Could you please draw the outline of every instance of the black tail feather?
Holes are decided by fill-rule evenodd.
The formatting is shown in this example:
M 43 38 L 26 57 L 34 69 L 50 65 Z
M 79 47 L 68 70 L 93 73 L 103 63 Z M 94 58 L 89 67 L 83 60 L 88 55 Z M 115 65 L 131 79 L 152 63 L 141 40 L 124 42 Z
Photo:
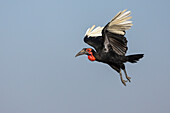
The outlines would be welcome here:
M 125 57 L 127 57 L 127 61 L 133 63 L 135 63 L 145 55 L 143 54 L 136 54 L 134 55 L 129 55 Z

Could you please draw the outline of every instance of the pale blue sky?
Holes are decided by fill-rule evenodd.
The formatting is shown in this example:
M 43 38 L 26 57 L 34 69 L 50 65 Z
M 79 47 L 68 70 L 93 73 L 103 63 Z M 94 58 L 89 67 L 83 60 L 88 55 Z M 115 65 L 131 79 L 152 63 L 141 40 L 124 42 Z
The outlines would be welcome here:
M 169 30 L 170 22 L 170 13 L 169 0 L 105 0 L 101 1 L 97 0 L 69 0 L 1 0 L 0 3 L 0 113 L 169 113 L 170 103 L 170 62 L 169 58 L 170 54 L 169 49 L 170 41 Z M 132 82 L 125 87 L 120 83 L 119 74 L 106 65 L 100 63 L 88 61 L 86 56 L 75 58 L 75 54 L 83 48 L 89 46 L 83 42 L 84 35 L 88 27 L 91 27 L 93 24 L 103 26 L 108 23 L 117 12 L 124 9 L 128 9 L 132 11 L 133 21 L 134 24 L 131 30 L 127 31 L 126 36 L 128 40 L 128 45 L 129 49 L 127 54 L 140 53 L 145 53 L 144 58 L 137 64 L 126 63 L 127 73 L 132 77 Z

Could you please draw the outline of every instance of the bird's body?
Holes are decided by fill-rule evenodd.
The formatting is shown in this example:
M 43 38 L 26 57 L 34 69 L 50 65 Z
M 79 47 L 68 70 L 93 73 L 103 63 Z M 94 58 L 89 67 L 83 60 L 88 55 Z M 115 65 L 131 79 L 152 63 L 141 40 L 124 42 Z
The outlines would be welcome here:
M 128 20 L 132 17 L 127 17 L 130 15 L 130 11 L 126 12 L 124 12 L 127 10 L 123 10 L 125 11 L 119 12 L 105 27 L 98 27 L 94 29 L 95 26 L 93 26 L 87 30 L 84 38 L 84 42 L 88 44 L 94 48 L 96 50 L 94 50 L 91 48 L 85 48 L 80 51 L 76 56 L 78 56 L 84 54 L 88 55 L 88 59 L 91 61 L 96 61 L 105 63 L 112 67 L 115 70 L 120 74 L 120 77 L 123 84 L 126 85 L 125 80 L 123 80 L 121 72 L 121 68 L 123 70 L 129 82 L 130 82 L 130 78 L 127 74 L 126 72 L 124 63 L 128 62 L 135 63 L 141 58 L 143 57 L 143 54 L 138 54 L 126 56 L 125 55 L 128 48 L 127 47 L 127 41 L 125 37 L 124 38 L 125 32 L 125 30 L 129 30 L 132 25 L 132 21 L 126 21 Z
M 119 55 L 115 53 L 115 52 L 111 50 L 111 47 L 109 47 L 109 52 L 106 52 L 104 47 L 103 42 L 104 42 L 103 37 L 98 37 L 94 38 L 88 37 L 90 38 L 86 37 L 85 36 L 84 41 L 90 45 L 95 45 L 94 43 L 96 43 L 96 46 L 94 46 L 94 47 L 96 51 L 93 50 L 93 55 L 95 56 L 96 60 L 97 61 L 105 63 L 118 62 L 121 60 L 123 60 L 124 56 Z M 94 44 L 91 44 L 92 43 Z

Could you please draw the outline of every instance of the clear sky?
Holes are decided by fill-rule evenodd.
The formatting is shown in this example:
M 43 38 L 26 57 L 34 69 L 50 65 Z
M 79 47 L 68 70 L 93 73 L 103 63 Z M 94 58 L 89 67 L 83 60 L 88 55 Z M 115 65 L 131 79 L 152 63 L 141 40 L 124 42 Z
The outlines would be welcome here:
M 0 3 L 0 113 L 169 113 L 170 103 L 170 52 L 169 48 L 170 42 L 170 21 L 170 13 L 169 0 L 101 0 L 94 0 L 21 0 L 1 0 Z M 75 54 L 85 47 L 91 47 L 83 42 L 84 35 L 87 29 L 94 24 L 102 26 L 106 25 L 118 11 L 127 9 L 132 11 L 133 28 L 126 33 L 129 49 L 127 54 L 141 53 L 145 54 L 144 58 L 136 64 L 126 63 L 127 73 L 132 77 L 132 82 L 127 84 L 125 88 L 120 81 L 118 73 L 105 64 L 88 61 L 87 56 L 83 56 L 75 58 Z

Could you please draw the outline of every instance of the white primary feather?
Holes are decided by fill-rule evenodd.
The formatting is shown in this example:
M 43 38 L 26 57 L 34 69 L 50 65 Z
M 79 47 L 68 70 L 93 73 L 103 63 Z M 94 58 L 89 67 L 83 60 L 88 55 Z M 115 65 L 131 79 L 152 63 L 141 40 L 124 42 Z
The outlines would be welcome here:
M 118 19 L 129 16 L 131 12 L 129 11 L 126 12 L 121 14 L 117 19 Z M 126 11 L 125 9 L 124 11 Z
M 85 35 L 89 34 L 89 32 L 90 28 L 88 28 L 85 34 Z
M 92 27 L 87 30 L 85 36 L 92 37 L 102 36 L 102 33 L 103 27 L 98 26 L 97 28 L 96 26 L 96 29 L 94 24 Z M 95 29 L 94 30 L 94 28 L 95 28 Z
M 113 33 L 123 35 L 126 33 L 123 31 L 130 29 L 133 24 L 132 25 L 132 21 L 127 21 L 133 17 L 129 17 L 129 15 L 132 13 L 129 11 L 126 12 L 126 10 L 123 11 L 118 13 L 111 21 L 108 26 L 107 30 Z

